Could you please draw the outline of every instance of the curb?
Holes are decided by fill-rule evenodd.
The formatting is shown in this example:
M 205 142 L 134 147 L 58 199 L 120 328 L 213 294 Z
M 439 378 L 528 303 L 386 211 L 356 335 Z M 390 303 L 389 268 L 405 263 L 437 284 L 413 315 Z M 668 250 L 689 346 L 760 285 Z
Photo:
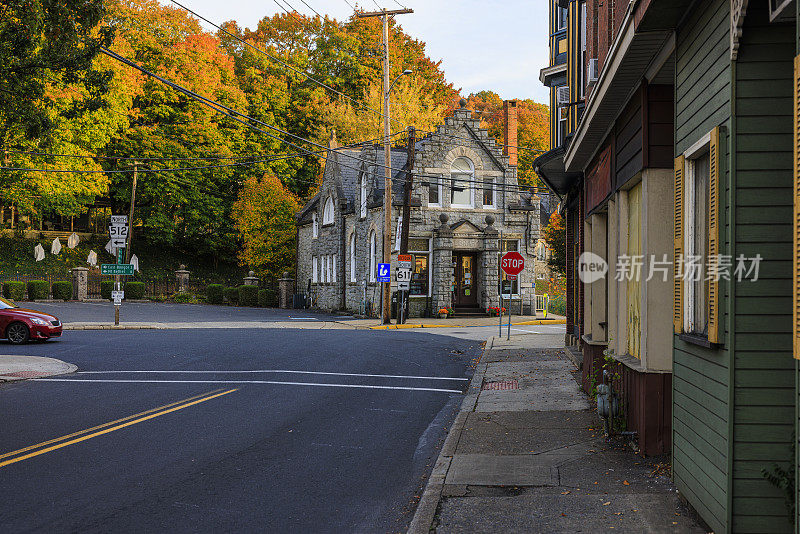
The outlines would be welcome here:
M 428 325 L 422 324 L 403 324 L 399 325 L 383 325 L 368 327 L 369 329 L 376 330 L 412 329 L 419 328 L 462 328 L 483 327 L 496 326 L 494 325 L 483 325 L 439 324 L 432 324 Z M 535 320 L 512 323 L 512 326 L 529 325 L 545 325 L 566 324 L 566 319 L 542 319 L 540 320 Z M 508 323 L 503 323 L 505 327 Z
M 434 521 L 449 468 L 454 455 L 469 413 L 474 411 L 481 389 L 488 364 L 483 362 L 483 357 L 491 348 L 492 337 L 485 346 L 479 362 L 474 373 L 467 393 L 462 401 L 461 407 L 452 424 L 416 509 L 415 513 L 408 530 L 407 534 L 428 534 Z
M 163 329 L 162 327 L 153 324 L 145 325 L 128 325 L 122 324 L 118 325 L 108 324 L 90 324 L 86 325 L 80 324 L 71 324 L 65 323 L 62 327 L 63 330 L 136 330 L 150 330 Z
M 3 364 L 4 369 L 0 371 L 0 383 L 11 382 L 68 374 L 76 372 L 78 369 L 76 365 L 52 358 L 42 357 L 32 357 L 26 356 L 22 358 L 29 358 L 36 361 L 31 362 L 17 361 Z

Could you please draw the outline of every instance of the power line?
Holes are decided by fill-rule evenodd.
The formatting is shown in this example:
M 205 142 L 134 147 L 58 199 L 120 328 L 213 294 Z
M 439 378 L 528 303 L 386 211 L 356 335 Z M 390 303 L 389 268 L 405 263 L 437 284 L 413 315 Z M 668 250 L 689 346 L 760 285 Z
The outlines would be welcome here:
M 262 54 L 308 80 L 354 103 L 383 117 L 383 113 L 344 93 L 312 77 L 306 73 L 294 67 L 250 43 L 236 35 L 235 35 L 194 11 L 188 8 L 175 0 L 169 0 L 173 3 L 177 5 L 193 15 L 211 25 L 227 35 L 235 39 L 250 48 Z
M 100 47 L 100 51 L 156 79 L 191 98 L 194 98 L 215 111 L 279 141 L 311 155 L 315 153 L 292 142 L 281 138 L 240 118 L 242 117 L 276 131 L 295 138 L 316 147 L 321 148 L 319 152 L 336 151 L 318 143 L 290 133 L 241 113 L 224 105 L 204 97 L 166 79 L 109 50 L 104 47 Z M 398 172 L 405 172 L 405 170 L 391 167 L 391 160 L 388 165 L 365 161 L 361 157 L 347 156 L 363 163 L 388 169 Z M 477 183 L 479 181 L 451 178 L 452 182 L 469 183 Z M 417 176 L 440 179 L 438 176 L 413 173 Z M 361 168 L 339 163 L 341 165 L 361 172 Z M 319 154 L 321 158 L 327 160 L 327 156 Z M 395 179 L 401 182 L 405 179 Z
M 301 0 L 302 3 L 318 16 L 321 18 L 324 18 L 312 7 L 304 0 Z
M 355 12 L 356 12 L 356 8 L 347 0 L 344 0 L 345 3 Z

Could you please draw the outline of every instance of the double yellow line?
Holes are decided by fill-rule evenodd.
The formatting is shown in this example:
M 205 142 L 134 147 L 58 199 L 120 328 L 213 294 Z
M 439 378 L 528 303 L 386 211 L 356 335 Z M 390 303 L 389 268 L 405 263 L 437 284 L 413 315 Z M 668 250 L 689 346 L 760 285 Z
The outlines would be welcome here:
M 225 391 L 222 388 L 191 397 L 119 419 L 66 435 L 0 455 L 0 468 L 21 461 L 65 447 L 99 436 L 179 410 L 229 394 L 238 390 L 233 388 Z

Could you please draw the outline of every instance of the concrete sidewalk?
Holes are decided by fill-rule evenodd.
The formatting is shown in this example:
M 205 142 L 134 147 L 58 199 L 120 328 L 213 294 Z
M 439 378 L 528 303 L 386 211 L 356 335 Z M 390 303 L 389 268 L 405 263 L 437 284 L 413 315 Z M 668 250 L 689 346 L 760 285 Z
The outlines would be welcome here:
M 0 382 L 13 381 L 34 378 L 39 378 L 76 372 L 77 366 L 56 359 L 44 357 L 30 356 L 0 355 Z
M 680 502 L 668 475 L 669 466 L 667 458 L 641 458 L 617 441 L 605 442 L 601 425 L 589 398 L 579 390 L 575 367 L 560 348 L 537 347 L 540 338 L 534 335 L 515 335 L 510 340 L 491 338 L 473 377 L 470 388 L 443 447 L 409 530 L 413 534 L 429 533 L 534 532 L 706 532 Z

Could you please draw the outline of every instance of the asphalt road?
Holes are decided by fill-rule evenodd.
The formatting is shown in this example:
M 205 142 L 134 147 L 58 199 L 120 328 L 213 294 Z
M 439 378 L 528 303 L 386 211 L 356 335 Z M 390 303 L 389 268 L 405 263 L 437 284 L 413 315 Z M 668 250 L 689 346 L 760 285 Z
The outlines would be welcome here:
M 61 340 L 16 347 L 0 342 L 1 353 L 49 356 L 77 364 L 80 373 L 52 379 L 1 384 L 0 391 L 3 431 L 0 435 L 0 483 L 4 489 L 0 505 L 0 528 L 4 532 L 403 532 L 413 515 L 416 500 L 467 385 L 471 360 L 479 355 L 478 341 L 406 330 L 392 331 L 280 329 L 194 329 L 161 331 L 67 331 Z M 61 311 L 62 320 L 92 320 L 71 317 Z

